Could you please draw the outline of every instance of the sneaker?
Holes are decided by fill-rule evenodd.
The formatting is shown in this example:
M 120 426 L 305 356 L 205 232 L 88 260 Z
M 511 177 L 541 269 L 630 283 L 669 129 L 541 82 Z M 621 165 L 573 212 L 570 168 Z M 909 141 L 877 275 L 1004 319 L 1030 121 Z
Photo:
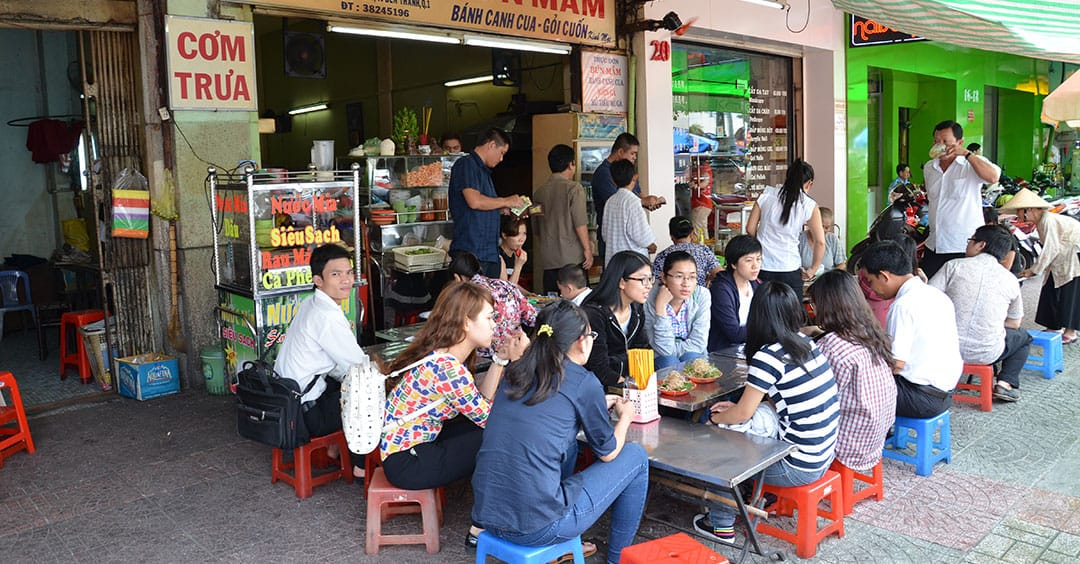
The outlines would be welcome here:
M 1018 390 L 1013 388 L 1008 388 L 998 385 L 994 387 L 993 397 L 1006 402 L 1015 402 L 1019 400 L 1020 395 Z
M 708 514 L 699 514 L 694 517 L 693 521 L 694 529 L 704 537 L 715 542 L 731 545 L 735 543 L 735 534 L 733 524 L 726 527 L 714 527 L 709 521 Z

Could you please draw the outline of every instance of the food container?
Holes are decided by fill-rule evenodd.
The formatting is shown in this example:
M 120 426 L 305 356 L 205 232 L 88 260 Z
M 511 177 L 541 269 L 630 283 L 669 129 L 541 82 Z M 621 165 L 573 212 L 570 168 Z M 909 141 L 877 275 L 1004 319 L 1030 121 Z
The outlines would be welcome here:
M 395 264 L 405 269 L 423 268 L 435 266 L 440 266 L 446 263 L 447 254 L 442 250 L 434 247 L 422 245 L 415 246 L 403 246 L 392 249 Z
M 657 379 L 655 372 L 649 378 L 647 384 L 644 389 L 624 388 L 623 393 L 624 398 L 630 401 L 633 406 L 634 412 L 633 423 L 647 423 L 660 418 L 658 411 L 658 402 Z

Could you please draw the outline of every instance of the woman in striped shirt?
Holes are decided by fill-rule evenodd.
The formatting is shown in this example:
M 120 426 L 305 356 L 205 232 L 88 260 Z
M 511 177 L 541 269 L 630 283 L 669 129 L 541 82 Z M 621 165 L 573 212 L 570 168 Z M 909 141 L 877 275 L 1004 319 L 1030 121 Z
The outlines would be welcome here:
M 747 384 L 738 403 L 720 402 L 710 407 L 709 422 L 715 424 L 740 424 L 750 419 L 766 396 L 776 410 L 779 427 L 778 439 L 794 445 L 798 450 L 764 470 L 764 483 L 785 487 L 806 485 L 820 479 L 827 470 L 833 457 L 839 419 L 837 387 L 827 359 L 810 338 L 799 332 L 804 322 L 804 312 L 801 301 L 792 289 L 783 283 L 765 282 L 755 293 L 750 306 L 745 353 L 748 363 Z M 735 509 L 713 502 L 707 514 L 696 515 L 693 527 L 708 538 L 725 543 L 734 542 Z

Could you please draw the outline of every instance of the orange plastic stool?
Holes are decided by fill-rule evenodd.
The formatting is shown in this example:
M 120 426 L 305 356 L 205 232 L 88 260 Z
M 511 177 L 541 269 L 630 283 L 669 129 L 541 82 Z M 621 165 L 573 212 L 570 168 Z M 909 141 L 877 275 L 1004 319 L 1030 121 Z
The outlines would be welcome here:
M 884 499 L 883 480 L 883 469 L 881 460 L 872 468 L 872 475 L 865 475 L 847 467 L 837 460 L 833 460 L 830 469 L 840 474 L 843 488 L 844 516 L 852 513 L 855 502 L 872 497 L 879 502 Z M 854 490 L 855 480 L 868 484 L 868 486 L 856 492 Z
M 381 466 L 373 471 L 368 492 L 366 519 L 366 537 L 365 550 L 366 554 L 377 554 L 381 545 L 410 544 L 424 544 L 428 553 L 437 553 L 439 549 L 439 531 L 442 520 L 442 505 L 438 495 L 442 488 L 422 490 L 405 490 L 394 487 L 386 478 Z M 387 535 L 382 533 L 382 523 L 394 515 L 421 513 L 424 533 L 420 534 Z M 413 507 L 416 503 L 420 507 Z
M 80 379 L 83 384 L 89 384 L 92 380 L 92 375 L 88 358 L 82 337 L 78 332 L 79 327 L 104 319 L 105 315 L 104 311 L 98 310 L 81 310 L 72 312 L 63 313 L 60 322 L 60 375 L 62 380 L 66 378 L 66 367 L 71 366 L 78 370 Z M 69 341 L 73 337 L 75 341 L 75 350 L 69 350 Z
M 314 438 L 308 443 L 293 450 L 292 461 L 284 462 L 283 449 L 273 448 L 271 484 L 280 480 L 293 486 L 299 499 L 305 499 L 311 496 L 314 487 L 342 478 L 347 483 L 352 483 L 353 477 L 348 448 L 343 432 L 339 430 L 330 434 Z M 340 468 L 313 477 L 312 466 L 326 467 L 330 465 L 331 460 L 327 455 L 326 448 L 334 444 L 339 446 L 340 457 L 338 463 Z
M 993 367 L 989 365 L 964 364 L 962 375 L 976 375 L 979 379 L 979 384 L 966 383 L 961 376 L 961 382 L 956 385 L 957 390 L 977 391 L 977 395 L 961 394 L 953 394 L 954 402 L 979 404 L 980 409 L 985 412 L 990 412 L 992 407 L 994 376 Z
M 0 394 L 4 388 L 10 389 L 11 405 L 0 406 L 0 468 L 2 468 L 4 459 L 22 449 L 31 454 L 35 451 L 20 393 L 15 379 L 11 372 L 0 372 Z M 7 426 L 12 422 L 16 423 L 14 428 Z
M 672 535 L 626 547 L 622 552 L 620 558 L 620 564 L 703 563 L 725 564 L 729 562 L 727 558 L 713 551 L 684 533 L 677 533 Z
M 812 484 L 796 487 L 781 487 L 764 484 L 763 491 L 777 495 L 778 501 L 773 506 L 777 515 L 790 516 L 797 510 L 797 533 L 792 533 L 763 522 L 758 522 L 757 531 L 796 544 L 796 554 L 801 558 L 812 558 L 816 553 L 818 543 L 827 536 L 834 533 L 842 539 L 844 532 L 844 512 L 843 487 L 840 475 L 836 472 L 828 470 L 822 478 Z M 832 522 L 818 531 L 817 524 L 817 517 L 824 517 Z M 826 512 L 818 506 L 826 497 L 830 502 L 830 509 Z

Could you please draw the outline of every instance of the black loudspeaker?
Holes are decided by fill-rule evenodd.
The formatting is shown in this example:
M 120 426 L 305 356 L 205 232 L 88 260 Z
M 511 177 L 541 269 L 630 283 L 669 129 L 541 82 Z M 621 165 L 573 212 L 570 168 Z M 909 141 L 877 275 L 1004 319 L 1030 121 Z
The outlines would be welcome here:
M 355 147 L 361 145 L 364 140 L 363 132 L 364 132 L 362 103 L 355 102 L 346 104 L 345 108 L 346 112 L 346 122 L 349 147 Z
M 520 52 L 512 50 L 492 49 L 492 67 L 493 85 L 498 86 L 519 86 L 521 79 L 521 61 Z
M 285 72 L 288 77 L 322 79 L 326 78 L 326 61 L 324 39 L 323 35 L 318 34 L 284 31 L 284 56 Z

